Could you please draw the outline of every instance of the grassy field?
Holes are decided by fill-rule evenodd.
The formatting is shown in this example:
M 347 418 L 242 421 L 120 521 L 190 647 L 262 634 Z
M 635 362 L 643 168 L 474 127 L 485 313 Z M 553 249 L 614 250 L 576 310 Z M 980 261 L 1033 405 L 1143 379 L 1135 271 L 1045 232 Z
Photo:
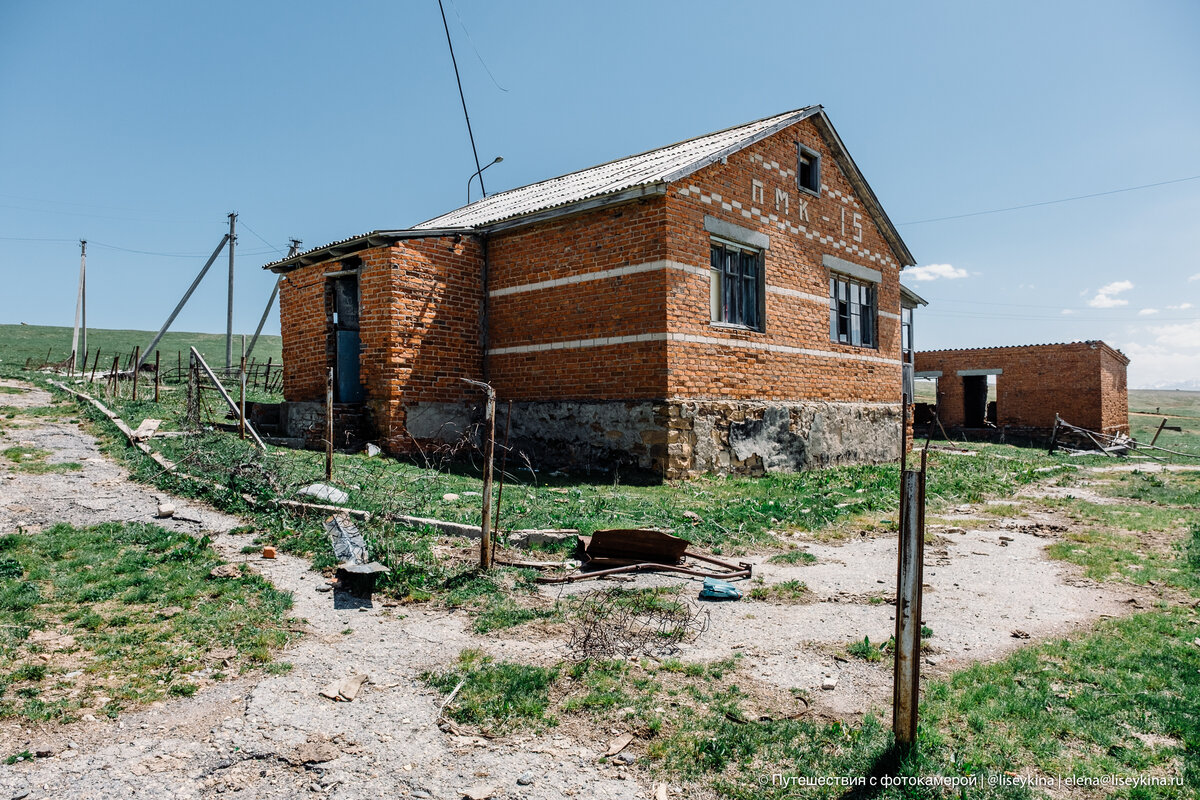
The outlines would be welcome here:
M 64 327 L 0 324 L 0 366 L 23 366 L 26 360 L 32 358 L 39 362 L 48 358 L 52 362 L 65 360 L 70 355 L 72 328 Z M 163 360 L 164 370 L 175 365 L 177 353 L 182 353 L 185 364 L 188 347 L 195 346 L 214 368 L 224 365 L 225 339 L 224 334 L 212 334 L 169 331 L 157 347 Z M 154 332 L 129 330 L 88 329 L 88 346 L 94 359 L 96 347 L 100 348 L 100 371 L 111 365 L 113 356 L 119 354 L 127 357 L 135 347 L 145 348 L 153 338 Z M 281 363 L 281 337 L 264 335 L 260 337 L 252 357 L 264 363 L 269 357 L 276 363 Z M 235 358 L 240 357 L 240 335 L 234 335 Z

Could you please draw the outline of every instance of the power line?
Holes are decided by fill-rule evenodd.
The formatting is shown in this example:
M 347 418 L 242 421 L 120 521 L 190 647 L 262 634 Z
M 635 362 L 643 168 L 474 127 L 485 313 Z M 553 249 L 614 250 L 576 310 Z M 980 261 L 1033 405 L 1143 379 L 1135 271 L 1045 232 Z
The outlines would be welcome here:
M 498 83 L 479 51 L 473 40 L 469 31 L 465 25 L 462 16 L 453 0 L 451 0 L 451 4 L 455 12 L 459 22 L 480 63 L 496 87 L 503 92 L 508 92 L 509 90 Z
M 451 56 L 459 92 L 475 162 L 477 169 L 476 174 L 480 175 L 481 190 L 486 198 L 486 191 L 483 187 L 482 168 L 480 164 L 466 105 L 460 77 L 454 53 L 451 39 L 444 11 L 442 0 L 438 0 L 447 40 Z
M 1001 208 L 899 223 L 901 225 L 914 225 L 965 218 L 1057 204 L 1139 190 L 1190 181 L 1200 179 L 1200 175 L 1187 177 L 1094 193 Z
M 269 247 L 276 253 L 283 255 L 285 250 L 277 247 L 268 241 L 242 220 L 240 220 L 242 227 L 248 230 L 257 238 Z M 254 253 L 243 252 L 243 255 L 250 255 Z

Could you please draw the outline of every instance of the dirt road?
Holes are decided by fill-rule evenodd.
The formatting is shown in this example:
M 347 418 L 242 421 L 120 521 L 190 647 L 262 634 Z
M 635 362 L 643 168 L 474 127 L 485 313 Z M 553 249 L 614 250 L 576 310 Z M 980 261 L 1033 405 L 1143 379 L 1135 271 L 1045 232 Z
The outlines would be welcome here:
M 283 556 L 273 561 L 252 558 L 255 568 L 295 597 L 295 615 L 306 620 L 310 632 L 278 657 L 295 665 L 288 675 L 243 677 L 112 719 L 32 727 L 17 720 L 0 721 L 0 757 L 28 749 L 46 755 L 0 769 L 0 798 L 201 798 L 386 797 L 457 798 L 490 786 L 495 797 L 548 798 L 647 798 L 654 788 L 640 767 L 599 763 L 610 730 L 576 738 L 555 731 L 489 740 L 443 732 L 436 723 L 442 698 L 419 679 L 423 670 L 448 666 L 465 647 L 480 647 L 496 655 L 548 664 L 563 657 L 563 643 L 526 626 L 483 637 L 470 633 L 464 614 L 423 607 L 356 607 L 317 589 L 324 580 L 302 559 Z M 887 536 L 830 545 L 804 542 L 818 560 L 813 566 L 757 565 L 767 583 L 800 578 L 815 591 L 815 602 L 799 606 L 744 601 L 712 606 L 712 629 L 680 656 L 701 661 L 743 652 L 747 679 L 771 687 L 809 689 L 823 712 L 853 715 L 887 703 L 890 676 L 882 666 L 834 657 L 847 642 L 867 636 L 885 642 L 892 629 L 892 607 L 882 600 L 894 592 L 895 540 Z M 1027 642 L 1012 636 L 1017 629 L 1035 638 L 1061 633 L 1105 615 L 1128 613 L 1128 595 L 1083 581 L 1042 554 L 1053 519 L 1008 522 L 962 510 L 957 527 L 944 530 L 927 552 L 925 617 L 934 634 L 927 670 L 938 672 L 972 660 L 995 657 Z M 1 431 L 0 450 L 20 442 L 51 451 L 50 461 L 76 461 L 84 466 L 78 472 L 35 475 L 0 467 L 0 532 L 34 535 L 44 526 L 64 521 L 80 525 L 112 520 L 150 521 L 165 495 L 130 481 L 122 468 L 102 456 L 94 439 L 69 422 L 26 417 Z M 174 499 L 179 512 L 164 526 L 211 535 L 224 558 L 238 562 L 249 539 L 227 533 L 242 522 L 187 500 Z M 355 672 L 371 676 L 355 701 L 335 704 L 318 694 L 330 681 Z M 39 388 L 3 398 L 6 405 L 45 406 L 52 398 Z M 818 687 L 826 674 L 839 674 L 838 689 L 826 693 Z M 593 584 L 572 586 L 570 592 L 597 588 Z M 641 583 L 673 580 L 648 576 Z

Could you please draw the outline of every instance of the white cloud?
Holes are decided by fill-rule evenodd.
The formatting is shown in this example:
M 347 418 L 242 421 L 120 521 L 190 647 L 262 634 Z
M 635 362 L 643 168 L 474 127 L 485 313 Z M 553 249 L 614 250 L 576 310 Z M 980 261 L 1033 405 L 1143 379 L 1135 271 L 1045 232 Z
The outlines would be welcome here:
M 1144 308 L 1138 311 L 1138 316 L 1148 316 L 1153 315 L 1159 313 L 1159 310 L 1154 308 Z
M 1192 275 L 1187 279 L 1189 282 L 1196 281 L 1200 280 L 1200 273 L 1197 273 Z
M 1184 303 L 1176 305 L 1172 305 L 1166 306 L 1170 310 L 1186 310 L 1192 308 L 1192 303 L 1188 302 L 1184 302 Z
M 1192 322 L 1157 326 L 1152 326 L 1148 329 L 1155 335 L 1155 342 L 1167 347 L 1200 349 L 1200 319 Z
M 920 267 L 910 267 L 904 271 L 903 276 L 916 281 L 931 281 L 939 279 L 959 279 L 968 277 L 969 273 L 966 269 L 957 268 L 949 264 L 934 264 Z
M 1128 301 L 1114 296 L 1134 288 L 1134 284 L 1127 280 L 1110 283 L 1100 288 L 1095 296 L 1088 300 L 1088 306 L 1095 308 L 1110 308 L 1128 305 Z
M 1120 349 L 1131 359 L 1129 366 L 1129 388 L 1176 387 L 1193 380 L 1195 375 L 1200 375 L 1200 348 L 1191 348 L 1180 342 L 1142 344 L 1135 342 L 1126 342 Z M 1200 330 L 1195 333 L 1200 337 Z
M 1078 313 L 1074 309 L 1066 308 L 1061 311 L 1061 315 L 1072 315 Z

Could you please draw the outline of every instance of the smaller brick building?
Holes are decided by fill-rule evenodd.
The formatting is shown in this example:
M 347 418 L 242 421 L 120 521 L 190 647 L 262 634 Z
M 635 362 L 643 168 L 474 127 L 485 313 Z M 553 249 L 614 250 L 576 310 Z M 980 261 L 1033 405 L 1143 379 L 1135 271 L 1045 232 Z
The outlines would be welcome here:
M 1026 435 L 1050 434 L 1056 414 L 1073 425 L 1109 434 L 1129 431 L 1126 374 L 1129 358 L 1100 340 L 1070 343 L 918 352 L 915 358 L 915 377 L 937 379 L 937 416 L 947 429 L 967 430 L 995 428 Z M 990 383 L 995 385 L 995 400 L 990 400 Z

